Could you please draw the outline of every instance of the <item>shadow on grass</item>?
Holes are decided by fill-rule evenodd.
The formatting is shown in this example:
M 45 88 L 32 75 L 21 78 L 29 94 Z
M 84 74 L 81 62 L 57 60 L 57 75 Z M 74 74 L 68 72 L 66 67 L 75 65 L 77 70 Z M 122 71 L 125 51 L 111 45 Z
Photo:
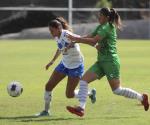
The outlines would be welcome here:
M 28 116 L 19 116 L 17 117 L 0 117 L 0 120 L 14 120 L 18 122 L 41 122 L 56 121 L 60 121 L 75 120 L 88 120 L 92 119 L 90 120 L 99 119 L 110 120 L 114 119 L 112 120 L 128 119 L 135 119 L 140 117 L 137 116 L 108 116 L 92 117 L 82 117 L 84 118 L 76 117 L 70 117 L 72 118 L 68 117 L 65 118 L 61 117 L 53 117 L 55 116 L 48 117 L 44 117 Z
M 12 120 L 23 119 L 34 118 L 38 118 L 35 116 L 14 116 L 10 117 L 12 116 L 8 117 L 1 117 L 0 115 L 0 120 Z
M 117 120 L 122 119 L 135 119 L 140 117 L 138 116 L 106 116 L 104 117 L 99 117 L 99 119 L 100 119 L 113 120 L 111 119 L 115 120 L 116 118 L 116 120 L 119 119 Z
M 20 122 L 42 122 L 55 121 L 63 121 L 74 120 L 72 121 L 77 120 L 83 120 L 86 118 L 78 118 L 80 117 L 72 118 L 67 117 L 69 118 L 61 118 L 63 117 L 59 118 L 55 118 L 49 117 L 51 118 L 43 119 L 26 119 L 18 121 Z
M 44 122 L 49 121 L 58 121 L 73 120 L 83 120 L 86 118 L 75 117 L 77 118 L 71 118 L 67 117 L 69 118 L 65 117 L 67 118 L 59 117 L 61 118 L 58 117 L 54 118 L 54 116 L 41 117 L 31 116 L 17 116 L 15 117 L 0 117 L 0 120 L 14 120 L 20 122 L 41 122 L 46 121 Z

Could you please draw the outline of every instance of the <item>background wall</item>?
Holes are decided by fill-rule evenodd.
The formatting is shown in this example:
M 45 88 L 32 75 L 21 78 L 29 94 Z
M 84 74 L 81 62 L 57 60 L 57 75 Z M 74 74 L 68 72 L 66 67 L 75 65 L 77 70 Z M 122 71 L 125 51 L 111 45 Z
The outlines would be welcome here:
M 40 27 L 47 27 L 48 22 L 53 19 L 57 16 L 62 16 L 67 19 L 68 19 L 68 13 L 65 11 L 12 11 L 0 11 L 0 38 L 5 38 L 9 37 L 10 39 L 10 36 L 14 38 L 27 38 L 40 38 L 47 38 L 45 34 L 49 34 L 47 30 L 43 30 L 44 28 L 41 29 Z M 123 31 L 119 32 L 119 38 L 130 38 L 134 39 L 138 38 L 143 39 L 149 39 L 150 37 L 150 22 L 149 24 L 150 16 L 150 11 L 134 11 L 134 12 L 127 11 L 125 12 L 119 12 L 120 15 L 124 22 L 125 26 Z M 131 1 L 123 0 L 81 0 L 73 0 L 73 7 L 78 8 L 82 8 L 89 7 L 93 8 L 96 7 L 101 8 L 99 7 L 107 6 L 117 8 L 149 8 L 150 2 L 149 0 L 129 0 Z M 15 6 L 22 7 L 20 6 L 27 7 L 68 7 L 68 0 L 35 0 L 1 0 L 0 3 L 0 7 L 9 7 Z M 84 29 L 84 32 L 90 32 L 93 28 L 97 22 L 97 17 L 96 19 L 97 12 L 73 12 L 73 25 L 75 33 L 76 31 L 80 34 L 82 34 Z M 29 29 L 31 28 L 37 28 L 35 29 L 37 32 L 38 30 L 37 35 L 34 33 L 34 29 Z M 28 36 L 28 34 L 29 30 L 31 32 Z M 86 24 L 86 23 L 88 23 L 88 28 Z M 16 34 L 17 32 L 17 37 L 15 36 Z M 32 35 L 31 37 L 30 35 L 31 33 Z M 23 33 L 24 35 L 21 34 Z

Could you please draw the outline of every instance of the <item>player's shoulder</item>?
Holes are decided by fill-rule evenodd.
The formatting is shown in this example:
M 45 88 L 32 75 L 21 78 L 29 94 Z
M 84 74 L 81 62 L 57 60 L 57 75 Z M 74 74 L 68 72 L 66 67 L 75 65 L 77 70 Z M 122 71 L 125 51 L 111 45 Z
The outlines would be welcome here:
M 61 37 L 62 39 L 66 39 L 67 34 L 73 35 L 71 34 L 73 33 L 67 30 L 63 29 L 62 32 Z
M 72 32 L 68 30 L 63 29 L 62 32 L 64 35 L 68 34 L 72 34 Z
M 103 32 L 108 32 L 113 31 L 111 30 L 115 28 L 115 26 L 113 24 L 107 23 L 101 26 L 101 30 L 105 31 Z

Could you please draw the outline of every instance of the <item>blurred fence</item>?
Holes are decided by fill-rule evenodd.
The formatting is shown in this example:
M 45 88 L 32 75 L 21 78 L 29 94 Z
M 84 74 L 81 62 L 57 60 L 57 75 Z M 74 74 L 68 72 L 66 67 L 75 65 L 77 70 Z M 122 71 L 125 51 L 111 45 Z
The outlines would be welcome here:
M 12 32 L 24 29 L 24 28 L 39 27 L 47 26 L 48 21 L 56 16 L 62 16 L 67 19 L 70 25 L 75 24 L 90 23 L 91 26 L 93 24 L 91 23 L 96 23 L 97 21 L 96 15 L 100 8 L 96 8 L 96 4 L 99 0 L 68 0 L 63 0 L 65 1 L 60 0 L 54 1 L 56 0 L 46 0 L 42 1 L 38 0 L 22 0 L 22 2 L 19 0 L 14 0 L 10 2 L 10 0 L 4 0 L 9 2 L 9 4 L 1 4 L 0 2 L 0 34 L 7 33 L 8 28 L 10 28 Z M 121 4 L 116 4 L 114 3 L 118 0 L 112 0 L 112 7 L 116 7 L 115 8 L 119 13 L 121 17 L 125 22 L 126 20 L 126 25 L 129 29 L 130 31 L 130 26 L 128 26 L 128 21 L 131 26 L 133 25 L 138 28 L 144 26 L 142 27 L 146 27 L 145 32 L 143 28 L 143 33 L 147 35 L 143 37 L 145 38 L 150 38 L 150 25 L 147 20 L 150 20 L 150 13 L 149 4 L 150 4 L 148 0 L 134 0 L 131 2 L 135 1 L 135 3 L 134 4 L 128 1 L 128 2 L 124 0 L 120 0 L 120 3 L 122 3 L 123 7 L 124 8 L 119 8 L 120 5 L 122 7 Z M 138 9 L 137 7 L 139 6 L 134 6 L 130 7 L 131 5 L 128 6 L 127 3 L 135 5 L 140 3 L 140 1 L 146 1 L 146 2 L 142 8 L 140 5 Z M 140 23 L 136 24 L 135 21 L 136 21 L 141 19 Z M 8 25 L 9 22 L 12 25 Z M 137 31 L 135 35 L 138 35 Z M 125 8 L 124 6 L 128 7 L 129 8 Z M 141 26 L 138 25 L 140 24 Z
M 93 11 L 94 12 L 98 12 L 100 8 L 96 8 L 91 5 L 91 7 L 83 7 L 79 4 L 80 5 L 75 5 L 79 7 L 74 7 L 73 4 L 73 0 L 69 0 L 62 4 L 63 3 L 59 0 L 52 3 L 58 3 L 58 6 L 54 6 L 50 4 L 48 7 L 46 6 L 41 7 L 36 5 L 37 4 L 32 3 L 33 1 L 29 4 L 29 6 L 5 6 L 0 7 L 0 13 L 4 12 L 8 12 L 8 11 L 12 13 L 12 12 L 25 11 L 31 11 L 36 13 L 38 11 L 43 11 L 47 12 L 50 11 L 54 13 L 59 13 L 63 12 L 64 14 L 68 19 L 69 24 L 72 25 L 72 23 L 77 23 L 73 21 L 74 19 L 78 18 L 82 19 L 84 23 L 85 22 L 84 19 L 85 18 L 86 20 L 87 18 L 86 16 L 90 14 L 90 15 L 94 15 Z M 150 9 L 148 8 L 135 8 L 131 7 L 133 8 L 115 8 L 120 14 L 123 19 L 139 19 L 146 18 L 150 17 Z M 87 20 L 92 20 L 92 21 L 94 20 L 90 19 L 91 17 L 92 16 L 87 16 L 90 17 L 90 18 Z M 64 5 L 64 7 L 59 6 L 61 5 Z M 85 17 L 83 18 L 80 18 L 81 17 Z

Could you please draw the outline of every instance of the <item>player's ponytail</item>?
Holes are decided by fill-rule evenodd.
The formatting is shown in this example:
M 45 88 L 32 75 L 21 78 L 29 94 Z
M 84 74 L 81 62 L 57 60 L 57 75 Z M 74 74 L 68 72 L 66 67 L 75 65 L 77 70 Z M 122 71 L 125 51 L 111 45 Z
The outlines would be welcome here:
M 57 17 L 56 20 L 60 22 L 62 26 L 62 28 L 67 30 L 72 31 L 72 30 L 69 25 L 67 21 L 62 17 Z
M 122 25 L 121 19 L 120 16 L 116 10 L 112 8 L 113 9 L 110 9 L 109 22 L 110 23 L 114 23 L 118 29 L 121 29 Z
M 109 21 L 110 25 L 115 24 L 118 29 L 121 29 L 122 25 L 120 17 L 117 11 L 114 10 L 116 9 L 111 8 L 113 9 L 110 9 L 105 7 L 100 9 L 100 13 L 107 17 L 108 17 L 108 23 Z

